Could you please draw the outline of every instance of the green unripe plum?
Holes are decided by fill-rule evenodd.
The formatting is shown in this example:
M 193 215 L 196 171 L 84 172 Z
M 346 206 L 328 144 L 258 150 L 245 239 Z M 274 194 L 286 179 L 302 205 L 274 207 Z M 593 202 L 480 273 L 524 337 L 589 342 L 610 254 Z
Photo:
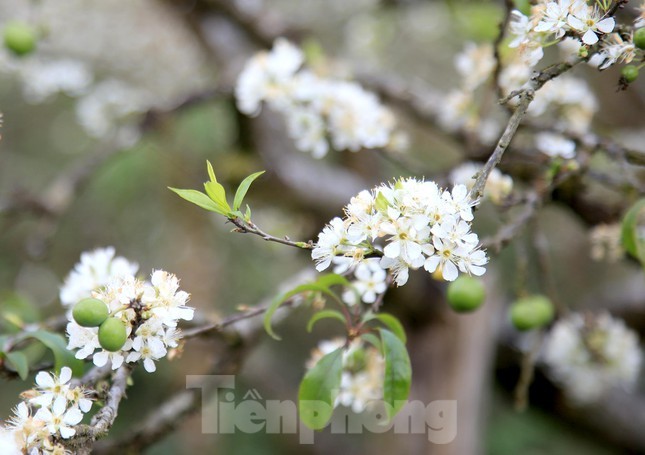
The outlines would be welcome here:
M 546 296 L 540 295 L 534 295 L 519 299 L 511 306 L 510 313 L 511 320 L 513 324 L 518 330 L 525 331 L 542 327 L 550 323 L 554 316 L 554 308 L 551 302 Z
M 628 65 L 624 67 L 623 67 L 621 71 L 621 74 L 624 80 L 628 83 L 634 82 L 638 77 L 639 75 L 639 71 L 637 67 L 633 65 Z
M 633 41 L 634 45 L 640 49 L 645 49 L 645 27 L 644 27 L 637 29 L 634 33 L 633 37 Z
M 125 324 L 118 318 L 112 317 L 108 317 L 100 326 L 98 335 L 100 344 L 103 349 L 113 352 L 120 350 L 125 343 L 127 337 Z
M 72 311 L 73 318 L 80 326 L 87 327 L 98 327 L 108 318 L 109 314 L 108 306 L 101 300 L 93 298 L 87 298 L 78 302 L 74 307 Z
M 449 284 L 447 290 L 447 298 L 448 302 L 453 309 L 458 312 L 466 312 L 473 311 L 481 306 L 485 299 L 485 287 L 481 281 L 471 276 L 461 276 Z
M 37 42 L 37 34 L 33 27 L 25 23 L 17 21 L 12 21 L 5 25 L 4 32 L 4 43 L 6 48 L 18 56 L 23 56 L 29 54 L 35 49 Z

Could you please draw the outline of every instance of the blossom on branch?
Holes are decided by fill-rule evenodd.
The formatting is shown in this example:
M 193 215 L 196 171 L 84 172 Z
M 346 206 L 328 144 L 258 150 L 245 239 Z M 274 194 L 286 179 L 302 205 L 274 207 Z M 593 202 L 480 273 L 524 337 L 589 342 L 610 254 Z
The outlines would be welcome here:
M 472 207 L 476 202 L 470 201 L 467 188 L 463 185 L 455 185 L 451 192 L 440 189 L 433 181 L 419 181 L 413 177 L 378 186 L 370 192 L 364 191 L 352 199 L 345 209 L 345 218 L 334 218 L 322 231 L 312 254 L 320 272 L 334 263 L 336 274 L 365 263 L 370 255 L 381 256 L 379 266 L 393 273 L 396 284 L 400 286 L 407 282 L 409 269 L 425 268 L 430 273 L 439 271 L 445 280 L 452 281 L 461 273 L 481 275 L 485 272 L 484 266 L 488 260 L 485 253 L 479 248 L 477 235 L 470 232 L 470 224 L 473 218 Z
M 301 68 L 304 62 L 304 56 L 301 50 L 284 39 L 277 39 L 271 52 L 262 51 L 249 60 L 238 78 L 235 90 L 238 109 L 249 116 L 258 116 L 263 101 L 272 109 L 284 115 L 290 137 L 294 140 L 297 149 L 311 153 L 316 158 L 322 158 L 331 149 L 357 151 L 364 149 L 392 147 L 401 142 L 396 131 L 394 115 L 380 103 L 376 95 L 363 89 L 360 85 L 350 81 L 322 77 L 307 69 Z

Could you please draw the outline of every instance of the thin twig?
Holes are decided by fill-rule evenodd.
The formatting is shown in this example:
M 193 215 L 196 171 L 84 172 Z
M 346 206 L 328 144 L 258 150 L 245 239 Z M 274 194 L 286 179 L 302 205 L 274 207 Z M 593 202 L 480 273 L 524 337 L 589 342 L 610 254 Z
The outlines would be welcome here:
M 241 233 L 247 233 L 257 235 L 261 237 L 266 241 L 273 242 L 302 249 L 314 249 L 314 244 L 311 240 L 307 242 L 296 242 L 292 241 L 287 237 L 282 238 L 276 237 L 265 232 L 251 221 L 246 221 L 238 217 L 233 218 L 229 218 L 229 221 L 238 227 L 233 231 Z

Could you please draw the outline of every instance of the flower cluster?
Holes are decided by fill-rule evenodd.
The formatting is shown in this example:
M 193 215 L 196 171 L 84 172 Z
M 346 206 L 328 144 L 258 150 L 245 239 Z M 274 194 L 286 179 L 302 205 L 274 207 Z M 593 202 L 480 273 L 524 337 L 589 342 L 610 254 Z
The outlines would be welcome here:
M 312 153 L 314 157 L 321 158 L 331 149 L 357 151 L 364 148 L 376 148 L 394 146 L 399 139 L 394 130 L 395 122 L 393 114 L 381 104 L 375 95 L 353 82 L 322 77 L 306 69 L 300 69 L 305 59 L 302 51 L 284 39 L 277 39 L 271 52 L 261 52 L 248 61 L 238 79 L 235 92 L 239 110 L 248 115 L 257 115 L 260 111 L 262 102 L 285 116 L 288 131 L 299 150 Z
M 355 339 L 343 352 L 343 368 L 340 387 L 335 402 L 335 407 L 340 405 L 351 408 L 356 413 L 361 413 L 367 409 L 373 404 L 383 399 L 383 378 L 385 366 L 383 355 L 374 347 L 364 347 L 360 339 Z M 307 368 L 311 368 L 324 356 L 345 345 L 345 340 L 341 338 L 322 341 L 312 353 L 311 357 L 307 363 Z
M 595 317 L 575 313 L 556 323 L 545 341 L 543 359 L 555 381 L 561 384 L 566 394 L 579 404 L 597 401 L 610 388 L 619 386 L 630 390 L 635 384 L 642 360 L 642 355 L 638 345 L 638 336 L 625 326 L 622 320 L 616 319 L 605 313 Z
M 36 388 L 25 392 L 21 395 L 26 400 L 15 407 L 13 416 L 6 427 L 0 427 L 0 446 L 3 454 L 66 454 L 64 447 L 57 443 L 58 438 L 68 439 L 75 435 L 76 431 L 75 426 L 83 419 L 83 414 L 89 412 L 93 403 L 87 398 L 86 391 L 80 387 L 71 387 L 70 382 L 72 374 L 70 367 L 63 367 L 59 376 L 41 371 L 36 377 Z M 32 414 L 33 408 L 37 408 L 36 413 Z
M 127 338 L 121 349 L 114 351 L 103 349 L 99 340 L 99 329 L 94 327 L 81 327 L 70 315 L 67 332 L 69 338 L 68 349 L 77 349 L 76 358 L 83 359 L 93 355 L 94 365 L 103 366 L 110 360 L 113 369 L 118 369 L 124 362 L 136 362 L 142 359 L 145 370 L 152 373 L 157 369 L 154 362 L 166 356 L 169 348 L 177 348 L 181 334 L 177 328 L 179 319 L 189 320 L 193 318 L 194 309 L 185 305 L 189 298 L 189 294 L 179 290 L 179 281 L 176 276 L 161 270 L 157 270 L 152 273 L 150 282 L 141 281 L 132 276 L 120 276 L 113 279 L 104 287 L 92 292 L 93 297 L 102 301 L 108 306 L 111 316 L 121 321 L 125 325 Z
M 82 253 L 80 262 L 76 264 L 60 290 L 60 299 L 63 305 L 70 308 L 81 300 L 90 297 L 99 299 L 107 305 L 111 316 L 120 319 L 126 327 L 127 339 L 124 346 L 120 350 L 113 352 L 101 348 L 98 333 L 99 329 L 95 327 L 82 327 L 73 319 L 72 312 L 68 311 L 67 333 L 69 338 L 68 349 L 78 349 L 76 357 L 82 360 L 93 355 L 93 363 L 98 366 L 104 365 L 110 360 L 113 369 L 117 369 L 124 362 L 135 362 L 141 359 L 147 371 L 151 372 L 156 370 L 154 362 L 167 354 L 168 348 L 176 348 L 181 335 L 177 328 L 178 319 L 191 320 L 194 312 L 193 308 L 186 306 L 190 294 L 179 290 L 179 281 L 175 275 L 159 270 L 152 272 L 150 283 L 139 280 L 134 275 L 138 269 L 138 265 L 122 257 L 116 257 L 113 246 Z
M 66 278 L 64 284 L 60 290 L 59 297 L 62 304 L 67 307 L 75 304 L 81 300 L 91 296 L 92 291 L 96 290 L 106 285 L 115 277 L 135 275 L 139 268 L 138 264 L 131 262 L 123 257 L 115 257 L 115 251 L 114 247 L 107 247 L 105 248 L 98 248 L 89 252 L 83 252 L 80 258 L 80 262 L 75 265 L 73 269 Z
M 352 199 L 345 209 L 345 218 L 333 218 L 319 235 L 312 257 L 317 264 L 317 270 L 322 271 L 334 263 L 336 273 L 342 273 L 366 261 L 371 255 L 380 256 L 379 267 L 391 271 L 398 286 L 407 283 L 410 268 L 414 270 L 423 267 L 430 273 L 439 271 L 445 280 L 454 281 L 460 272 L 479 276 L 485 272 L 484 266 L 488 260 L 485 252 L 478 247 L 478 236 L 470 231 L 473 218 L 472 207 L 476 202 L 471 201 L 466 185 L 455 185 L 451 191 L 442 190 L 433 181 L 419 181 L 413 178 L 399 179 L 391 184 L 383 184 L 370 191 L 364 190 Z
M 484 191 L 483 197 L 490 200 L 495 204 L 502 204 L 505 199 L 510 195 L 513 189 L 513 181 L 511 177 L 502 173 L 499 169 L 493 168 L 487 179 Z M 483 166 L 473 162 L 465 162 L 452 170 L 450 174 L 450 179 L 453 185 L 465 185 L 469 190 L 474 186 L 475 180 L 475 175 L 482 170 Z

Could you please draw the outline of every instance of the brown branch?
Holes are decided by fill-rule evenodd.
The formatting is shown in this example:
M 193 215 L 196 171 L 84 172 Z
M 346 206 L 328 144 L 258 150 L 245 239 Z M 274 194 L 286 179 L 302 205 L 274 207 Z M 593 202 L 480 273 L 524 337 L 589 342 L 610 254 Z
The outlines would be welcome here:
M 234 218 L 229 218 L 229 221 L 238 227 L 233 231 L 236 232 L 245 234 L 247 233 L 256 235 L 261 237 L 266 241 L 273 242 L 302 249 L 314 249 L 314 243 L 310 240 L 306 242 L 296 242 L 292 241 L 287 237 L 282 238 L 276 237 L 265 232 L 251 221 L 246 221 L 238 217 Z
M 75 449 L 74 453 L 78 455 L 90 453 L 93 442 L 97 439 L 104 436 L 112 426 L 117 416 L 120 403 L 125 396 L 128 380 L 133 370 L 134 366 L 130 364 L 126 364 L 122 366 L 113 374 L 111 386 L 107 394 L 105 405 L 93 417 L 89 425 L 80 425 L 76 426 L 76 434 L 71 438 L 65 442 L 67 448 L 71 448 Z

